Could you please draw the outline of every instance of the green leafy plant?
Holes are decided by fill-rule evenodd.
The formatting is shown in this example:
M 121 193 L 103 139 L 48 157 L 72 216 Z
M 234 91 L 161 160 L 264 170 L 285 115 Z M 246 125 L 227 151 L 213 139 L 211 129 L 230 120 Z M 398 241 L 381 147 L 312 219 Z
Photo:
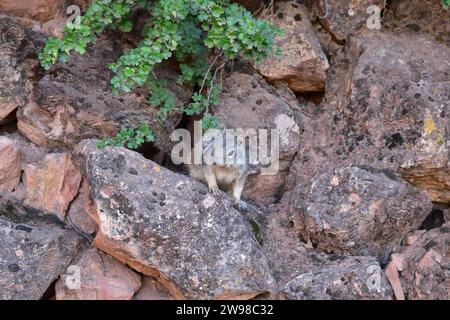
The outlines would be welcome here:
M 443 7 L 446 9 L 448 9 L 450 6 L 450 0 L 442 0 Z
M 128 33 L 133 27 L 132 21 L 134 10 L 138 8 L 148 9 L 151 15 L 142 33 L 142 39 L 138 46 L 123 54 L 110 68 L 115 74 L 111 81 L 113 93 L 128 92 L 137 87 L 148 85 L 151 91 L 150 103 L 159 109 L 158 117 L 162 118 L 176 107 L 176 99 L 167 89 L 164 79 L 155 79 L 153 72 L 155 66 L 172 57 L 180 62 L 180 72 L 179 83 L 191 85 L 199 90 L 193 94 L 191 103 L 184 107 L 182 111 L 189 115 L 202 115 L 210 106 L 219 104 L 220 90 L 218 83 L 227 60 L 234 59 L 239 55 L 259 63 L 268 55 L 273 53 L 274 36 L 284 33 L 265 20 L 258 20 L 242 6 L 225 0 L 94 0 L 85 15 L 80 18 L 75 26 L 66 26 L 61 40 L 50 38 L 39 56 L 40 62 L 44 69 L 48 70 L 58 59 L 63 62 L 67 61 L 72 52 L 85 53 L 89 43 L 95 41 L 97 36 L 107 28 L 117 28 Z M 107 139 L 102 145 L 112 145 L 126 143 L 129 148 L 138 146 L 143 139 L 134 139 L 136 131 L 132 129 L 123 129 L 116 138 Z
M 131 149 L 136 149 L 140 146 L 145 142 L 150 142 L 154 141 L 154 136 L 148 124 L 144 124 L 135 129 L 129 128 L 125 128 L 120 131 L 114 138 L 108 138 L 98 142 L 97 147 L 103 149 L 107 146 L 112 146 L 121 147 L 125 146 Z
M 216 116 L 212 115 L 208 113 L 208 114 L 205 115 L 202 120 L 202 130 L 205 132 L 211 129 L 217 129 L 219 126 L 219 118 Z

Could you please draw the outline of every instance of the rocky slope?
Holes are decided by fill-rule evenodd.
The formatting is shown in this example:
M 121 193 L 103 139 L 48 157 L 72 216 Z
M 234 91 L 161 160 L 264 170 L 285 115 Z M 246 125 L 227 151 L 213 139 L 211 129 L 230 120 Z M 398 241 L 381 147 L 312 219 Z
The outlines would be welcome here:
M 380 31 L 366 28 L 368 5 L 383 5 L 384 1 L 328 0 L 326 9 L 323 1 L 276 1 L 272 7 L 260 10 L 265 1 L 239 1 L 259 16 L 269 19 L 287 33 L 275 41 L 285 54 L 279 59 L 271 57 L 258 66 L 238 60 L 224 73 L 221 105 L 212 110 L 228 128 L 280 129 L 283 133 L 280 146 L 280 171 L 274 176 L 264 176 L 256 169 L 248 179 L 242 196 L 252 205 L 249 211 L 238 211 L 226 194 L 222 198 L 209 192 L 206 185 L 187 176 L 186 172 L 169 161 L 173 143 L 169 138 L 174 128 L 188 127 L 193 120 L 173 111 L 163 122 L 154 121 L 156 110 L 148 101 L 145 89 L 119 96 L 112 94 L 109 84 L 112 75 L 107 66 L 129 47 L 126 34 L 108 33 L 98 39 L 83 56 L 76 55 L 66 64 L 59 63 L 45 73 L 36 59 L 49 34 L 59 35 L 66 19 L 64 11 L 71 3 L 86 8 L 88 1 L 38 0 L 28 1 L 0 1 L 0 299 L 200 299 L 448 299 L 450 290 L 450 56 L 449 27 L 450 13 L 433 0 L 388 2 Z M 112 136 L 123 127 L 137 126 L 143 122 L 151 123 L 157 139 L 137 151 L 111 147 L 101 150 L 96 147 L 96 140 Z M 179 106 L 187 104 L 194 89 L 176 84 L 177 66 L 171 63 L 158 68 L 156 74 L 166 78 Z

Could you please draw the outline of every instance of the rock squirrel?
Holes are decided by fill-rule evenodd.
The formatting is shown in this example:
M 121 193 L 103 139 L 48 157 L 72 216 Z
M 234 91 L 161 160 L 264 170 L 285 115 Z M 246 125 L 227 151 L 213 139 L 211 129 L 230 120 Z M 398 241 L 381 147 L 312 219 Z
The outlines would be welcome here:
M 216 195 L 221 195 L 222 190 L 228 192 L 233 199 L 234 203 L 240 210 L 248 210 L 248 204 L 241 200 L 241 195 L 247 178 L 250 173 L 250 167 L 246 158 L 246 153 L 245 146 L 240 146 L 237 142 L 238 140 L 236 135 L 225 134 L 223 130 L 218 137 L 216 134 L 203 140 L 202 147 L 202 164 L 191 164 L 187 165 L 190 176 L 207 184 L 211 192 Z M 219 148 L 222 150 L 224 155 L 221 162 L 215 158 L 209 162 L 205 162 L 205 157 L 210 156 L 214 157 L 213 151 Z

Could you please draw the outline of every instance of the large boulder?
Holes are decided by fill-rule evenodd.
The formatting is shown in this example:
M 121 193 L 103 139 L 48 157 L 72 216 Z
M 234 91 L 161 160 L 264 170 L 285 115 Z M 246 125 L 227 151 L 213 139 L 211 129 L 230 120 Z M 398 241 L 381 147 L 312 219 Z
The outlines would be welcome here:
M 0 14 L 0 124 L 9 120 L 8 116 L 14 112 L 17 108 L 26 104 L 29 88 L 27 85 L 27 69 L 25 61 L 29 55 L 36 50 L 35 46 L 37 42 L 35 42 L 34 34 L 19 24 L 11 18 Z
M 328 61 L 322 50 L 318 40 L 315 35 L 314 30 L 309 19 L 308 13 L 302 5 L 294 1 L 276 3 L 274 12 L 270 14 L 269 20 L 276 26 L 284 30 L 285 35 L 276 37 L 274 46 L 281 49 L 282 53 L 281 57 L 274 55 L 269 56 L 261 63 L 255 65 L 256 70 L 271 82 L 276 83 L 287 83 L 292 90 L 298 92 L 323 91 L 325 87 L 326 73 L 329 66 Z
M 268 216 L 268 222 L 264 238 L 263 249 L 277 283 L 270 297 L 276 299 L 322 300 L 327 299 L 359 300 L 392 299 L 392 290 L 375 257 L 347 256 L 336 254 L 326 254 L 311 248 L 311 245 L 301 242 L 290 221 L 286 210 L 279 210 L 279 206 L 273 206 Z
M 386 263 L 393 247 L 399 244 L 409 231 L 418 229 L 432 209 L 432 204 L 426 194 L 389 172 L 380 172 L 369 167 L 346 167 L 331 170 L 297 186 L 292 192 L 286 194 L 280 207 L 289 210 L 289 220 L 293 222 L 296 232 L 306 241 L 311 241 L 314 247 L 325 252 L 343 254 L 369 256 L 375 256 L 381 264 Z
M 64 229 L 63 225 L 47 214 L 36 209 L 24 206 L 17 200 L 0 194 L 0 300 L 39 300 L 51 285 L 66 268 L 76 256 L 81 245 L 82 239 L 74 233 Z
M 233 208 L 232 203 L 228 198 L 219 199 L 208 192 L 206 186 L 199 182 L 183 175 L 174 173 L 144 158 L 140 154 L 121 148 L 109 147 L 102 151 L 96 147 L 96 142 L 92 140 L 85 140 L 75 150 L 75 160 L 89 183 L 91 194 L 98 216 L 99 230 L 93 243 L 96 247 L 108 253 L 140 272 L 158 279 L 171 293 L 175 298 L 205 299 L 216 298 L 251 298 L 268 291 L 272 280 L 271 274 L 265 257 L 259 245 L 247 228 L 243 216 Z
M 172 144 L 169 138 L 170 134 L 181 119 L 182 115 L 180 111 L 171 111 L 163 121 L 156 120 L 157 109 L 151 106 L 148 100 L 149 93 L 144 89 L 128 94 L 122 93 L 118 95 L 112 93 L 110 80 L 114 74 L 108 68 L 111 63 L 116 61 L 123 51 L 121 47 L 122 43 L 112 34 L 105 34 L 99 38 L 95 44 L 90 47 L 84 55 L 73 54 L 67 64 L 58 63 L 35 84 L 31 101 L 21 108 L 18 113 L 18 127 L 20 132 L 31 141 L 38 145 L 53 148 L 74 148 L 79 141 L 88 138 L 103 138 L 115 136 L 121 128 L 128 127 L 135 128 L 144 123 L 150 124 L 155 135 L 155 146 L 166 152 L 170 151 Z M 158 78 L 167 79 L 169 90 L 175 95 L 176 105 L 179 107 L 190 101 L 191 89 L 177 84 L 177 72 L 165 66 L 161 66 L 156 71 Z
M 14 190 L 18 185 L 20 180 L 21 168 L 21 154 L 19 148 L 15 145 L 14 141 L 4 136 L 0 136 L 0 192 L 10 192 Z
M 449 103 L 450 89 L 448 85 L 450 70 L 450 49 L 437 43 L 431 36 L 418 34 L 399 37 L 395 34 L 370 31 L 356 35 L 336 59 L 330 72 L 326 95 L 323 104 L 319 107 L 302 136 L 302 142 L 296 158 L 291 167 L 291 174 L 287 183 L 289 189 L 331 168 L 350 164 L 367 165 L 383 169 L 391 169 L 400 173 L 404 178 L 425 191 L 434 202 L 450 203 L 450 151 L 449 138 L 450 130 Z
M 294 95 L 289 89 L 284 87 L 274 88 L 268 85 L 264 79 L 257 74 L 249 72 L 234 72 L 224 79 L 222 96 L 220 105 L 213 108 L 213 113 L 220 118 L 222 126 L 232 129 L 267 129 L 270 134 L 270 129 L 279 129 L 280 137 L 280 146 L 279 151 L 280 169 L 275 175 L 260 175 L 260 165 L 255 168 L 255 172 L 249 177 L 243 193 L 244 199 L 263 205 L 271 203 L 278 200 L 280 192 L 282 191 L 289 166 L 297 151 L 300 141 L 300 135 L 304 121 L 302 115 L 296 111 L 300 108 Z
M 396 249 L 391 257 L 389 264 L 386 270 L 386 274 L 393 287 L 397 299 L 422 300 L 448 300 L 450 289 L 450 224 L 446 223 L 443 227 L 424 232 L 418 235 L 413 235 L 411 240 Z
M 56 300 L 131 300 L 141 286 L 141 277 L 136 273 L 112 257 L 93 248 L 87 250 L 68 267 L 66 274 L 63 274 L 56 284 Z

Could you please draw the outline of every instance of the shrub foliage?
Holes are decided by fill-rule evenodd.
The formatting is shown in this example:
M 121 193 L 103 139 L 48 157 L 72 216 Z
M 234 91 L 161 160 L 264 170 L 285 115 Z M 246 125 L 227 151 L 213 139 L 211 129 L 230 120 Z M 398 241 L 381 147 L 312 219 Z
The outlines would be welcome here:
M 118 29 L 129 33 L 133 27 L 133 14 L 138 7 L 148 10 L 151 14 L 142 33 L 142 38 L 137 47 L 124 53 L 110 68 L 114 73 L 111 83 L 113 92 L 117 93 L 121 91 L 128 92 L 137 87 L 148 85 L 151 91 L 150 103 L 159 109 L 158 115 L 162 117 L 175 108 L 175 99 L 167 89 L 164 79 L 157 79 L 152 71 L 155 66 L 170 58 L 175 58 L 180 64 L 180 76 L 178 80 L 179 84 L 189 84 L 197 88 L 189 105 L 183 107 L 183 112 L 188 115 L 201 115 L 206 111 L 207 116 L 204 120 L 205 124 L 214 125 L 218 122 L 207 111 L 210 106 L 219 103 L 220 88 L 218 80 L 225 61 L 241 56 L 259 62 L 273 52 L 274 37 L 283 32 L 264 20 L 258 20 L 242 6 L 225 0 L 94 0 L 84 16 L 78 17 L 75 23 L 65 27 L 63 37 L 59 40 L 50 37 L 39 57 L 41 64 L 47 70 L 58 60 L 66 62 L 74 51 L 84 54 L 88 45 L 96 40 L 97 36 L 108 28 Z M 109 144 L 126 145 L 131 148 L 138 147 L 143 141 L 152 141 L 151 129 L 147 125 L 139 128 L 122 130 L 117 137 L 102 142 L 101 147 Z

